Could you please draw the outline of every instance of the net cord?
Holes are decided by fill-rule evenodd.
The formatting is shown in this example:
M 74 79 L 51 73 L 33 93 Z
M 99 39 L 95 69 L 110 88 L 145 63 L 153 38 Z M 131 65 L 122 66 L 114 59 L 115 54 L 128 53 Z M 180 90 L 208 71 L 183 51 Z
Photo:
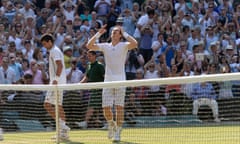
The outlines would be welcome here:
M 151 79 L 136 80 L 120 81 L 105 82 L 91 83 L 86 83 L 82 84 L 78 83 L 74 84 L 59 84 L 57 87 L 58 90 L 77 90 L 82 89 L 82 90 L 86 89 L 107 88 L 117 88 L 122 87 L 143 86 L 150 85 L 148 86 L 157 85 L 163 85 L 180 84 L 184 84 L 202 82 L 218 81 L 233 80 L 240 80 L 240 73 L 226 73 L 224 74 L 216 74 L 202 75 L 192 76 L 172 77 L 165 78 Z M 55 85 L 10 85 L 12 86 L 6 85 L 0 85 L 0 89 L 3 90 L 22 90 L 27 91 L 27 90 L 31 91 L 32 90 L 54 90 Z

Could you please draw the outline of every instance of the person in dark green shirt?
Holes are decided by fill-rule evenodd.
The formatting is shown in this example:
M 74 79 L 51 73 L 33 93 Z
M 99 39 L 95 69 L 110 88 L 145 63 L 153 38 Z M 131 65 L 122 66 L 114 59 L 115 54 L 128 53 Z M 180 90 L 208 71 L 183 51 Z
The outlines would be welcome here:
M 81 81 L 80 83 L 93 82 L 102 82 L 104 81 L 104 77 L 105 71 L 104 65 L 97 61 L 96 56 L 97 58 L 96 52 L 91 50 L 89 51 L 88 51 L 87 55 L 89 63 L 87 67 L 86 72 L 84 77 Z M 102 89 L 91 89 L 90 91 L 90 95 L 87 112 L 86 111 L 85 121 L 80 122 L 76 122 L 77 125 L 82 128 L 87 128 L 90 120 L 94 113 L 95 112 L 99 115 L 94 115 L 98 118 L 102 107 Z

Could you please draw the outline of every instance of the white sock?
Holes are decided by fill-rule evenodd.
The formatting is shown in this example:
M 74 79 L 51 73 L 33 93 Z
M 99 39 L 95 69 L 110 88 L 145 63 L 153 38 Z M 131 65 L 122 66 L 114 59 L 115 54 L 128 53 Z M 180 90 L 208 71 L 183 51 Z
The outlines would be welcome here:
M 108 124 L 112 124 L 114 121 L 113 120 L 109 120 L 108 123 Z
M 117 126 L 116 129 L 119 130 L 117 129 L 121 130 L 123 128 L 121 126 Z
M 66 125 L 65 121 L 64 121 L 61 119 L 59 119 L 59 123 L 62 125 Z
M 116 128 L 116 132 L 120 134 L 122 129 L 122 127 L 118 126 Z
M 109 120 L 108 123 L 108 125 L 115 126 L 115 122 L 113 120 Z

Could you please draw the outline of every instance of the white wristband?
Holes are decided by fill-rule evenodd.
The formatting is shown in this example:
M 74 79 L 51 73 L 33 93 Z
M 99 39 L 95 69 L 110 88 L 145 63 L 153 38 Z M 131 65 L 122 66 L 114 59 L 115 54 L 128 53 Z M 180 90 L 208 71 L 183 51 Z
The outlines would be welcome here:
M 101 33 L 97 32 L 95 35 L 96 39 L 99 39 L 101 37 Z
M 53 80 L 59 81 L 60 77 L 59 76 L 55 76 L 55 79 Z
M 123 36 L 126 40 L 129 36 L 130 35 L 126 32 L 125 33 L 124 31 Z

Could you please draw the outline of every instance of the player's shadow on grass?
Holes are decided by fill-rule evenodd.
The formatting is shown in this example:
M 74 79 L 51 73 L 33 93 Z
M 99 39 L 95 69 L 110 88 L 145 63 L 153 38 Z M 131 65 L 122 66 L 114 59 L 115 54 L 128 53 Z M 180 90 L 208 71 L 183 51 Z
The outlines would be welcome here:
M 130 142 L 122 141 L 118 142 L 114 142 L 113 140 L 112 144 L 139 144 L 141 143 Z

